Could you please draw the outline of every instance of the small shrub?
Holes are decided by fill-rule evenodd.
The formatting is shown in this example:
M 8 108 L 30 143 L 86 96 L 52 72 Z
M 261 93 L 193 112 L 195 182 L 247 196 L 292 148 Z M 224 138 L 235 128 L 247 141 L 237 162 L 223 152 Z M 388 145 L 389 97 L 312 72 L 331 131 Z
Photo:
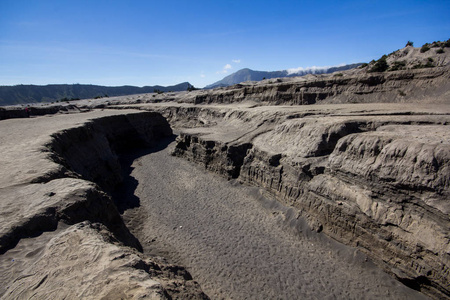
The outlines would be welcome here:
M 444 47 L 450 47 L 450 39 L 444 42 Z
M 443 48 L 441 48 L 436 51 L 437 54 L 441 54 L 445 52 Z
M 409 41 L 407 42 L 405 47 L 409 46 L 413 46 L 413 42 L 411 41 Z
M 400 96 L 406 96 L 406 93 L 401 90 L 398 90 Z
M 387 58 L 386 54 L 385 56 L 384 54 L 380 59 L 376 61 L 372 68 L 371 67 L 370 72 L 382 72 L 386 71 L 389 67 L 389 66 L 386 60 Z
M 341 73 L 337 73 L 333 75 L 336 77 L 341 77 L 344 75 Z
M 431 44 L 431 48 L 435 48 L 440 47 L 442 43 L 439 41 L 435 41 Z
M 366 63 L 364 63 L 360 65 L 359 68 L 361 68 L 361 69 L 366 67 L 370 64 Z
M 428 51 L 429 50 L 430 50 L 429 44 L 427 43 L 425 44 L 424 44 L 420 50 L 421 53 L 424 53 Z
M 421 63 L 419 63 L 413 66 L 412 69 L 428 68 L 432 68 L 436 66 L 433 64 L 433 60 L 428 60 L 426 64 L 425 65 Z

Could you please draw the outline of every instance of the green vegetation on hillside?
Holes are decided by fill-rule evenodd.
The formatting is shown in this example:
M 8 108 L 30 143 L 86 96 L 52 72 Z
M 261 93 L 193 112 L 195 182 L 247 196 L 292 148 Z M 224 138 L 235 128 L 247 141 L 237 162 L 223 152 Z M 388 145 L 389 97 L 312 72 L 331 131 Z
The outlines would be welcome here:
M 368 67 L 367 72 L 379 72 L 392 71 L 403 70 L 408 68 L 415 69 L 426 68 L 430 68 L 437 67 L 432 57 L 429 57 L 426 62 L 419 62 L 412 66 L 407 67 L 407 63 L 405 60 L 401 60 L 393 61 L 390 65 L 387 61 L 387 58 L 398 54 L 400 50 L 396 50 L 388 55 L 383 55 L 380 59 L 371 61 L 369 64 L 363 64 L 360 68 Z M 438 41 L 431 43 L 425 43 L 420 49 L 420 53 L 425 53 L 429 51 L 434 48 L 438 48 L 435 53 L 440 54 L 445 53 L 444 48 L 450 47 L 450 39 L 444 42 Z M 405 46 L 413 46 L 413 41 L 408 41 Z M 408 50 L 404 49 L 402 53 L 406 54 Z

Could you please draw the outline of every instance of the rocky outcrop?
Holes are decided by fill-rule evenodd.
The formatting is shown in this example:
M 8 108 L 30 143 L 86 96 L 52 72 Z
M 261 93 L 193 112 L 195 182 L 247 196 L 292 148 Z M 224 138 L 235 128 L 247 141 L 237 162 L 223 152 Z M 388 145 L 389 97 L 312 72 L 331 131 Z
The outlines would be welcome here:
M 298 219 L 306 220 L 312 230 L 321 231 L 343 243 L 357 247 L 368 254 L 389 273 L 411 287 L 438 298 L 450 296 L 449 284 L 450 250 L 448 233 L 450 229 L 449 207 L 450 137 L 448 128 L 448 116 L 430 116 L 426 114 L 411 116 L 396 115 L 395 111 L 389 111 L 390 115 L 372 116 L 355 112 L 342 116 L 310 115 L 279 111 L 261 116 L 261 110 L 252 114 L 248 111 L 239 114 L 227 113 L 225 119 L 231 115 L 248 125 L 246 133 L 239 138 L 231 139 L 214 131 L 225 132 L 219 119 L 210 118 L 208 124 L 218 124 L 196 129 L 184 129 L 177 139 L 177 145 L 173 153 L 204 165 L 207 169 L 251 185 L 262 187 L 271 193 L 281 203 L 295 209 Z M 202 119 L 208 114 L 201 112 Z M 191 116 L 191 122 L 196 118 Z

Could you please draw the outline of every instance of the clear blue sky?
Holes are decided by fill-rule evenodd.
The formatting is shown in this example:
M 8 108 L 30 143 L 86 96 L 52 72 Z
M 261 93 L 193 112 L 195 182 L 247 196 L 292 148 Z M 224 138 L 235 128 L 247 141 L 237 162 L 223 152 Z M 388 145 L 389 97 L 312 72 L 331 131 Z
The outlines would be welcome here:
M 403 47 L 409 39 L 417 46 L 437 40 L 446 40 L 450 38 L 450 1 L 443 0 L 431 1 L 282 1 L 212 1 L 182 1 L 166 0 L 162 1 L 26 0 L 0 0 L 0 85 L 28 84 L 75 83 L 109 85 L 170 85 L 188 81 L 198 88 L 214 82 L 242 68 L 270 71 L 301 67 L 326 66 L 369 61 Z

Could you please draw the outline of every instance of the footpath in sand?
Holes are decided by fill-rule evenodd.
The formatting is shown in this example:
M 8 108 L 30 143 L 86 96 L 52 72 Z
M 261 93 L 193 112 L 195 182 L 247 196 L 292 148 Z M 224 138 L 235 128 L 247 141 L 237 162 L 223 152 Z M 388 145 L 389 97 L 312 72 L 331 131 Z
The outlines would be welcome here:
M 132 165 L 131 181 L 138 184 L 130 187 L 129 194 L 136 186 L 135 195 L 139 198 L 140 206 L 126 211 L 124 215 L 125 222 L 142 243 L 145 254 L 164 255 L 186 266 L 208 296 L 214 299 L 417 299 L 426 297 L 404 286 L 384 273 L 354 249 L 336 243 L 321 235 L 293 234 L 284 228 L 277 217 L 282 208 L 270 205 L 270 199 L 264 199 L 256 188 L 245 187 L 202 169 L 198 165 L 170 155 L 171 146 L 136 159 Z

